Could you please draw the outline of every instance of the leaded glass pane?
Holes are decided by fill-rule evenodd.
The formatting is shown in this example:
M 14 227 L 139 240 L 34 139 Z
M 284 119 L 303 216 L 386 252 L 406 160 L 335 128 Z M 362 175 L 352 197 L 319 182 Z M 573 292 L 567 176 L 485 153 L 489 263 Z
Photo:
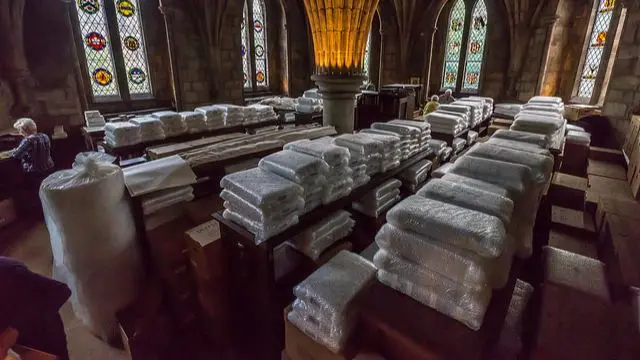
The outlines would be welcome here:
M 445 53 L 445 59 L 443 73 L 442 88 L 455 88 L 458 74 L 458 69 L 460 58 L 462 40 L 465 24 L 465 6 L 463 0 L 457 0 L 451 11 L 448 24 L 448 29 Z
M 119 91 L 116 78 L 116 73 L 113 58 L 110 38 L 105 15 L 103 0 L 76 0 L 76 6 L 82 38 L 82 41 L 87 64 L 89 77 L 91 80 L 91 87 L 94 98 L 107 97 L 119 97 Z
M 251 73 L 250 68 L 250 54 L 249 37 L 248 14 L 247 5 L 245 1 L 243 13 L 243 19 L 241 25 L 241 50 L 243 66 L 244 86 L 246 88 L 252 88 L 252 78 L 249 74 Z
M 589 38 L 589 44 L 587 48 L 578 91 L 578 96 L 582 98 L 591 99 L 594 90 L 595 80 L 598 74 L 602 61 L 602 56 L 606 42 L 615 4 L 615 0 L 594 0 L 598 2 L 598 6 L 591 34 Z
M 365 77 L 364 82 L 365 82 L 369 81 L 370 71 L 370 62 L 371 40 L 371 31 L 369 34 L 367 43 L 365 49 L 363 65 L 363 74 Z
M 255 77 L 256 85 L 260 87 L 268 87 L 268 66 L 267 61 L 268 55 L 267 50 L 266 17 L 265 19 L 266 12 L 264 2 L 263 0 L 253 0 L 253 14 L 254 46 L 253 50 L 255 58 Z
M 488 19 L 486 6 L 484 0 L 478 0 L 475 5 L 472 14 L 472 21 L 469 33 L 468 46 L 466 57 L 465 71 L 463 81 L 463 92 L 478 92 L 480 79 L 485 46 Z
M 145 43 L 141 23 L 140 9 L 138 5 L 138 0 L 118 0 L 114 2 L 116 10 L 116 15 L 126 73 L 129 90 L 131 95 L 151 94 L 151 89 Z

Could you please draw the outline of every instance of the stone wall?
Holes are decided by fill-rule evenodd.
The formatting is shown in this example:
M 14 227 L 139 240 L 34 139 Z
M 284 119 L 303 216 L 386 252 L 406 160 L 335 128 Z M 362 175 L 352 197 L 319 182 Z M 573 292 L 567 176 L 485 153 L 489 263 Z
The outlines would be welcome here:
M 603 115 L 608 117 L 615 132 L 615 137 L 619 144 L 623 142 L 624 137 L 632 111 L 640 105 L 640 5 L 637 1 L 633 2 L 629 1 L 630 5 L 628 10 L 615 61 L 603 108 Z

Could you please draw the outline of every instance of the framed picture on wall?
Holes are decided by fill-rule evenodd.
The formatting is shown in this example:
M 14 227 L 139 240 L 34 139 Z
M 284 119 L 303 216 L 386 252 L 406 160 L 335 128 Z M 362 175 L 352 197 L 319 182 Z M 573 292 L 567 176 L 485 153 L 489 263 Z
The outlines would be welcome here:
M 410 80 L 410 84 L 414 85 L 418 85 L 422 82 L 420 82 L 420 77 L 411 77 Z

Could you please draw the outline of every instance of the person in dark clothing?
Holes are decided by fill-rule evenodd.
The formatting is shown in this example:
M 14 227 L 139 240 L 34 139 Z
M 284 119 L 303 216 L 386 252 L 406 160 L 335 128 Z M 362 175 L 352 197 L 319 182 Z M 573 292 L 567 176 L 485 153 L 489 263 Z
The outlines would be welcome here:
M 21 262 L 5 257 L 0 257 L 0 300 L 0 333 L 13 329 L 18 333 L 17 344 L 29 347 L 58 356 L 62 360 L 68 359 L 66 336 L 59 310 L 71 295 L 71 291 L 65 284 L 37 274 L 31 271 Z

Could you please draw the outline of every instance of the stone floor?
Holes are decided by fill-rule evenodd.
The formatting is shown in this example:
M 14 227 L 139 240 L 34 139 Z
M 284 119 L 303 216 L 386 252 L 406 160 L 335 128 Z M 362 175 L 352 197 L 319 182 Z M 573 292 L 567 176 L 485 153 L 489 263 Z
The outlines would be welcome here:
M 52 256 L 48 232 L 44 223 L 40 222 L 33 224 L 24 224 L 12 225 L 16 230 L 11 232 L 10 246 L 1 254 L 16 259 L 25 263 L 34 272 L 50 277 L 52 270 Z M 114 360 L 127 359 L 126 353 L 119 349 L 115 349 L 91 334 L 88 330 L 74 314 L 69 301 L 61 309 L 61 314 L 66 331 L 69 354 L 71 360 Z

